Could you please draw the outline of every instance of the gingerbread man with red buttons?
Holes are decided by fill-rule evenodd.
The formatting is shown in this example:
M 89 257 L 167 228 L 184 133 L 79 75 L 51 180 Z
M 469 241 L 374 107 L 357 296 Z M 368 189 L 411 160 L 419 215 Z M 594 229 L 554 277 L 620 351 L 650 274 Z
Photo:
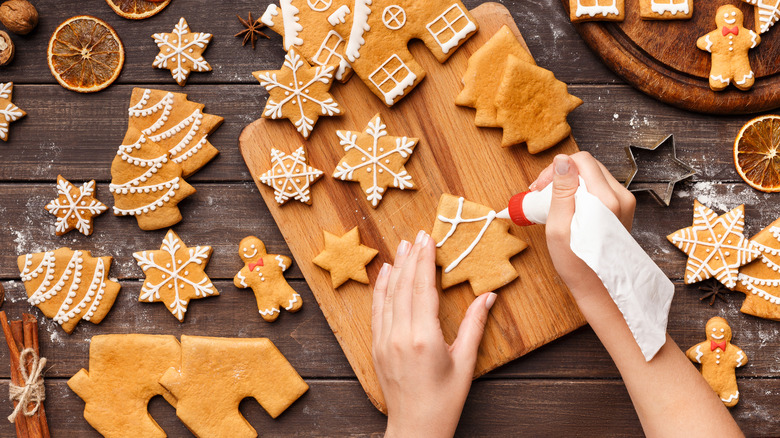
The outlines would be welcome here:
M 239 288 L 252 288 L 255 295 L 260 315 L 265 321 L 272 322 L 276 320 L 280 314 L 281 307 L 290 312 L 296 312 L 302 307 L 302 300 L 300 296 L 287 282 L 283 275 L 284 271 L 288 269 L 292 262 L 290 258 L 282 255 L 267 254 L 264 243 L 258 237 L 250 236 L 241 240 L 239 248 L 239 254 L 245 265 L 234 277 L 234 285 Z
M 718 28 L 698 39 L 697 44 L 699 48 L 712 54 L 712 60 L 709 81 L 710 88 L 715 91 L 720 91 L 724 89 L 731 83 L 741 90 L 749 90 L 755 82 L 755 76 L 750 65 L 748 55 L 749 50 L 756 47 L 761 41 L 760 36 L 753 31 L 744 27 L 744 17 L 742 11 L 733 5 L 724 5 L 717 10 L 715 20 Z
M 686 353 L 687 357 L 695 363 L 701 364 L 701 372 L 703 376 L 727 407 L 735 406 L 739 399 L 739 394 L 735 372 L 736 368 L 743 366 L 747 363 L 748 359 L 743 350 L 730 342 L 732 338 L 732 331 L 727 321 L 720 317 L 713 317 L 707 322 L 706 327 L 707 340 L 691 347 Z

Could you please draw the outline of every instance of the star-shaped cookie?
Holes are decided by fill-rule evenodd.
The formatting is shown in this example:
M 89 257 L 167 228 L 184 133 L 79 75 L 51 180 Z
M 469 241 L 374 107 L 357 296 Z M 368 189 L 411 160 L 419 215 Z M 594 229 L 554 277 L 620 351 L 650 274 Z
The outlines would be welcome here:
M 404 166 L 409 159 L 418 142 L 418 138 L 397 137 L 389 136 L 381 117 L 378 113 L 369 122 L 364 132 L 344 131 L 337 131 L 337 135 L 340 140 L 340 145 L 344 148 L 345 154 L 338 164 L 333 174 L 333 178 L 338 178 L 344 181 L 354 181 L 359 183 L 369 202 L 376 208 L 383 197 L 384 193 L 388 187 L 394 187 L 402 190 L 415 188 L 411 175 L 407 171 Z
M 200 298 L 220 295 L 204 271 L 213 249 L 209 246 L 187 247 L 175 232 L 169 230 L 164 239 L 160 250 L 137 252 L 133 254 L 146 276 L 139 298 L 140 302 L 164 302 L 171 313 L 182 322 L 190 300 Z
M 8 133 L 10 123 L 18 120 L 27 114 L 11 102 L 13 89 L 13 82 L 9 82 L 7 83 L 0 83 L 0 139 L 4 141 L 8 141 Z
M 212 71 L 211 67 L 205 60 L 202 55 L 212 38 L 211 33 L 191 32 L 186 21 L 182 16 L 171 33 L 158 33 L 151 35 L 160 50 L 153 63 L 153 66 L 162 69 L 169 69 L 173 77 L 180 86 L 184 86 L 191 71 L 201 72 Z
M 311 187 L 324 173 L 320 170 L 308 165 L 304 147 L 300 146 L 296 151 L 289 155 L 274 148 L 271 151 L 272 168 L 259 177 L 260 182 L 273 188 L 276 201 L 281 205 L 291 198 L 309 205 L 312 203 L 310 192 Z
M 342 114 L 342 110 L 329 92 L 333 78 L 334 66 L 319 66 L 313 67 L 293 49 L 286 53 L 284 64 L 280 70 L 253 72 L 253 75 L 270 94 L 263 112 L 263 117 L 273 119 L 287 118 L 295 125 L 296 129 L 304 138 L 308 138 L 320 116 L 337 116 Z
M 337 288 L 350 279 L 366 284 L 370 283 L 365 266 L 377 255 L 378 251 L 374 249 L 361 244 L 358 227 L 354 227 L 340 238 L 324 230 L 325 249 L 313 259 L 313 263 L 326 270 L 330 271 L 333 287 Z
M 652 147 L 627 146 L 625 150 L 631 162 L 632 170 L 624 185 L 632 192 L 648 191 L 657 200 L 666 206 L 670 206 L 675 184 L 696 174 L 695 169 L 677 158 L 674 136 L 670 135 L 659 143 Z
M 670 234 L 667 239 L 688 255 L 685 277 L 685 283 L 689 284 L 705 280 L 714 277 L 728 288 L 733 289 L 737 283 L 739 268 L 757 258 L 761 255 L 757 245 L 744 236 L 744 204 L 720 216 L 696 200 L 694 204 L 694 216 L 693 225 Z
M 95 185 L 95 180 L 85 183 L 81 187 L 77 187 L 58 174 L 57 183 L 58 198 L 53 200 L 46 205 L 46 210 L 57 217 L 55 232 L 58 237 L 74 229 L 78 229 L 84 235 L 90 236 L 93 230 L 92 225 L 94 217 L 98 216 L 107 210 L 107 206 L 94 197 Z

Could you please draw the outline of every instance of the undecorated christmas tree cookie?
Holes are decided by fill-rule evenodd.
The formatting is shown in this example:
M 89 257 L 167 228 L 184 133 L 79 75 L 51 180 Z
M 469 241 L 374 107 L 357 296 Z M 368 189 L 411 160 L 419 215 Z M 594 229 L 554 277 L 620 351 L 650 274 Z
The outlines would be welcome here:
M 106 438 L 128 437 L 164 438 L 168 436 L 147 411 L 147 406 L 151 398 L 158 395 L 163 396 L 171 405 L 176 406 L 176 400 L 171 393 L 159 384 L 159 380 L 170 367 L 178 367 L 181 361 L 181 347 L 176 337 L 168 335 L 121 334 L 95 336 L 90 340 L 89 361 L 89 371 L 82 369 L 68 381 L 68 386 L 81 398 L 85 401 L 84 416 L 88 423 Z
M 440 199 L 431 236 L 437 244 L 436 264 L 442 267 L 441 283 L 443 290 L 465 281 L 469 282 L 475 295 L 491 292 L 509 283 L 518 277 L 518 272 L 509 260 L 528 246 L 525 242 L 509 233 L 509 225 L 507 221 L 495 220 L 496 212 L 485 206 L 448 194 L 443 194 Z
M 378 251 L 374 249 L 361 244 L 358 227 L 355 227 L 340 237 L 324 231 L 325 249 L 312 260 L 314 264 L 330 272 L 333 287 L 337 288 L 350 279 L 369 285 L 368 275 L 365 266 L 377 255 Z
M 160 379 L 160 384 L 170 391 L 177 400 L 176 411 L 178 417 L 197 438 L 253 438 L 258 435 L 256 431 L 239 412 L 239 405 L 244 398 L 252 397 L 266 410 L 271 417 L 276 418 L 308 390 L 308 386 L 282 354 L 268 338 L 215 338 L 181 335 L 182 354 L 180 366 L 170 368 Z

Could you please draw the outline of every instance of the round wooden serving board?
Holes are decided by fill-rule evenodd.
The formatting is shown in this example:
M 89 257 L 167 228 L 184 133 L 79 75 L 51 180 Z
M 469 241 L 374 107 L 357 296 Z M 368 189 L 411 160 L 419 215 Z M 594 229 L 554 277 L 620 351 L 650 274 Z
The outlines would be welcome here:
M 745 13 L 745 27 L 755 30 L 754 7 L 739 0 L 694 0 L 693 18 L 686 20 L 650 21 L 641 20 L 639 0 L 625 0 L 626 17 L 624 22 L 587 22 L 574 25 L 584 40 L 609 68 L 639 90 L 666 103 L 692 111 L 715 114 L 745 114 L 767 111 L 780 107 L 780 23 L 761 35 L 762 41 L 758 47 L 750 51 L 750 61 L 757 78 L 751 90 L 743 92 L 730 85 L 725 91 L 715 92 L 710 89 L 708 83 L 710 64 L 710 54 L 697 48 L 695 40 L 716 28 L 714 20 L 716 9 L 725 4 L 735 4 Z M 567 12 L 569 8 L 569 0 L 562 0 Z

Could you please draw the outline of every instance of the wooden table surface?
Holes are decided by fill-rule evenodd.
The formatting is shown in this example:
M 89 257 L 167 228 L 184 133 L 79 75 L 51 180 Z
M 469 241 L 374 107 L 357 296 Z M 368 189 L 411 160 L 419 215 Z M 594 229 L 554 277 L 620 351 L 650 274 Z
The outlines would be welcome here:
M 42 21 L 36 31 L 28 37 L 13 36 L 17 56 L 11 67 L 0 69 L 0 82 L 14 81 L 14 102 L 28 113 L 26 118 L 11 125 L 10 141 L 0 145 L 0 279 L 7 292 L 3 309 L 16 319 L 25 311 L 41 315 L 27 304 L 15 261 L 18 254 L 69 246 L 116 258 L 109 274 L 121 280 L 122 288 L 114 308 L 99 327 L 83 321 L 70 336 L 51 321 L 41 318 L 41 351 L 48 360 L 46 409 L 54 437 L 98 436 L 82 417 L 83 403 L 66 385 L 67 379 L 88 363 L 89 339 L 96 334 L 125 333 L 189 334 L 270 338 L 311 386 L 310 391 L 274 421 L 254 401 L 246 399 L 240 409 L 262 436 L 380 436 L 386 420 L 368 401 L 295 264 L 288 274 L 291 284 L 302 294 L 305 304 L 298 314 L 283 314 L 273 325 L 260 320 L 251 291 L 235 289 L 230 280 L 241 266 L 236 244 L 249 233 L 262 237 L 271 253 L 290 253 L 249 175 L 236 144 L 241 129 L 260 116 L 267 95 L 251 76 L 251 71 L 278 68 L 283 58 L 280 36 L 260 41 L 255 52 L 232 35 L 242 29 L 234 14 L 260 16 L 266 3 L 246 0 L 226 2 L 176 0 L 158 16 L 138 22 L 118 18 L 103 1 L 69 2 L 35 0 Z M 738 372 L 742 400 L 731 412 L 748 435 L 780 435 L 780 417 L 775 415 L 780 396 L 780 324 L 740 314 L 742 294 L 731 294 L 711 307 L 699 301 L 699 287 L 682 285 L 685 256 L 664 239 L 667 234 L 691 224 L 693 198 L 721 211 L 746 203 L 748 233 L 753 234 L 779 216 L 778 196 L 758 193 L 742 182 L 734 170 L 731 153 L 733 138 L 748 117 L 712 117 L 682 111 L 660 103 L 630 88 L 605 68 L 581 41 L 557 0 L 533 2 L 506 1 L 537 62 L 570 85 L 570 91 L 586 102 L 569 117 L 578 146 L 592 153 L 620 178 L 630 170 L 623 149 L 628 144 L 649 146 L 674 132 L 680 157 L 700 171 L 691 181 L 679 185 L 670 208 L 659 207 L 648 195 L 639 195 L 633 235 L 677 285 L 668 331 L 683 349 L 702 340 L 705 320 L 719 314 L 732 322 L 735 343 L 747 353 L 751 362 Z M 134 85 L 188 93 L 192 100 L 206 104 L 206 112 L 225 117 L 225 123 L 210 138 L 222 154 L 188 181 L 199 191 L 180 205 L 185 219 L 174 228 L 187 243 L 214 246 L 214 253 L 207 270 L 222 296 L 192 302 L 184 323 L 180 323 L 160 304 L 137 303 L 143 276 L 132 257 L 134 251 L 158 248 L 165 231 L 142 232 L 133 219 L 104 214 L 95 221 L 95 233 L 89 239 L 75 232 L 56 238 L 53 218 L 42 207 L 55 196 L 55 180 L 59 173 L 74 182 L 98 179 L 98 197 L 110 206 L 110 164 L 126 130 L 129 96 Z M 460 436 L 612 436 L 642 435 L 640 425 L 615 367 L 590 329 L 586 327 L 484 376 L 474 384 L 457 431 Z M 115 26 L 127 51 L 124 71 L 116 83 L 98 94 L 75 94 L 58 86 L 46 66 L 45 48 L 52 31 L 64 19 L 76 14 L 94 14 Z M 182 15 L 194 30 L 214 33 L 214 38 L 205 55 L 215 71 L 192 74 L 185 89 L 176 85 L 168 72 L 151 67 L 157 49 L 149 35 L 169 31 Z M 150 412 L 171 437 L 191 436 L 168 404 L 158 397 L 151 401 Z M 0 437 L 13 436 L 13 426 L 1 420 Z M 0 347 L 0 365 L 8 362 L 7 350 Z M 3 365 L 0 374 L 5 386 L 9 370 Z M 481 2 L 466 0 L 470 9 Z

